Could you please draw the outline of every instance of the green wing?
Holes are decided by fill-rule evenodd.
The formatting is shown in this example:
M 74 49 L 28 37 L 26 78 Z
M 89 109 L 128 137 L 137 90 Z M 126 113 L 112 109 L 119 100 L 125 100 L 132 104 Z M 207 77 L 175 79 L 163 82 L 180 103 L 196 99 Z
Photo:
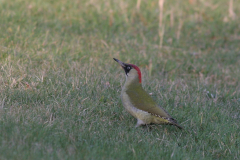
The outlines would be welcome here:
M 138 85 L 128 89 L 126 92 L 130 98 L 132 104 L 137 108 L 141 110 L 146 111 L 150 113 L 158 115 L 162 117 L 165 117 L 172 118 L 165 110 L 156 104 L 156 103 L 142 87 L 141 85 Z

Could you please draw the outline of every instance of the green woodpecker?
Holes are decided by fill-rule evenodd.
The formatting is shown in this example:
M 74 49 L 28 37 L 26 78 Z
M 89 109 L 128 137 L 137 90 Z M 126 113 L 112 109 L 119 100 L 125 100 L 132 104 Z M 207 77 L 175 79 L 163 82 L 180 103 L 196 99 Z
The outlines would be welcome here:
M 115 58 L 112 58 L 119 63 L 124 70 L 126 75 L 126 81 L 122 89 L 121 94 L 121 98 L 123 105 L 129 113 L 137 119 L 137 122 L 136 127 L 143 125 L 152 123 L 159 124 L 167 124 L 174 125 L 181 129 L 183 128 L 178 124 L 176 120 L 169 115 L 163 108 L 156 104 L 147 92 L 142 88 L 141 79 L 141 72 L 139 68 L 136 65 L 124 63 L 119 60 Z

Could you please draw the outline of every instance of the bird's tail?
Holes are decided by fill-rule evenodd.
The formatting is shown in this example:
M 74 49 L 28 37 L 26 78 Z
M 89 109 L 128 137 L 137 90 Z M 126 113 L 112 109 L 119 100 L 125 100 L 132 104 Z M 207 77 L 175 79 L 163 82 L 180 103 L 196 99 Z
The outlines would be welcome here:
M 169 120 L 169 124 L 172 125 L 173 125 L 179 128 L 180 129 L 185 129 L 180 125 L 179 125 L 177 121 L 175 119 L 171 118 Z
M 165 124 L 177 126 L 179 129 L 183 129 L 184 128 L 180 125 L 178 123 L 174 118 L 170 117 L 162 117 L 155 115 L 155 118 L 153 119 L 153 123 L 161 124 Z
M 173 123 L 171 124 L 179 128 L 180 129 L 184 129 L 182 126 L 176 123 Z

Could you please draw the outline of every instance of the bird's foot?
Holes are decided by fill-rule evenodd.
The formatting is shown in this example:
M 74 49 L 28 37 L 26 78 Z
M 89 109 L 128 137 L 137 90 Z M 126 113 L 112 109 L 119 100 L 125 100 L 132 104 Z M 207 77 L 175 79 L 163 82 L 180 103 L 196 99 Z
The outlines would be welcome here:
M 137 123 L 135 127 L 136 128 L 142 125 L 146 124 L 146 123 L 139 119 L 138 119 Z

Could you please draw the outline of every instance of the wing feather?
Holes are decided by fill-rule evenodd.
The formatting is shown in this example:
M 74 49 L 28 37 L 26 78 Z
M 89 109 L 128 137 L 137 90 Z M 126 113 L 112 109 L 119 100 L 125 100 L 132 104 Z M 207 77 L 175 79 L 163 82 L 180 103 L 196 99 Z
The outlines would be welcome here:
M 136 86 L 133 88 L 128 89 L 126 92 L 130 98 L 132 104 L 137 108 L 144 111 L 161 116 L 161 117 L 165 117 L 172 118 L 164 109 L 156 104 L 156 103 L 150 96 L 142 87 L 141 85 L 137 86 Z

